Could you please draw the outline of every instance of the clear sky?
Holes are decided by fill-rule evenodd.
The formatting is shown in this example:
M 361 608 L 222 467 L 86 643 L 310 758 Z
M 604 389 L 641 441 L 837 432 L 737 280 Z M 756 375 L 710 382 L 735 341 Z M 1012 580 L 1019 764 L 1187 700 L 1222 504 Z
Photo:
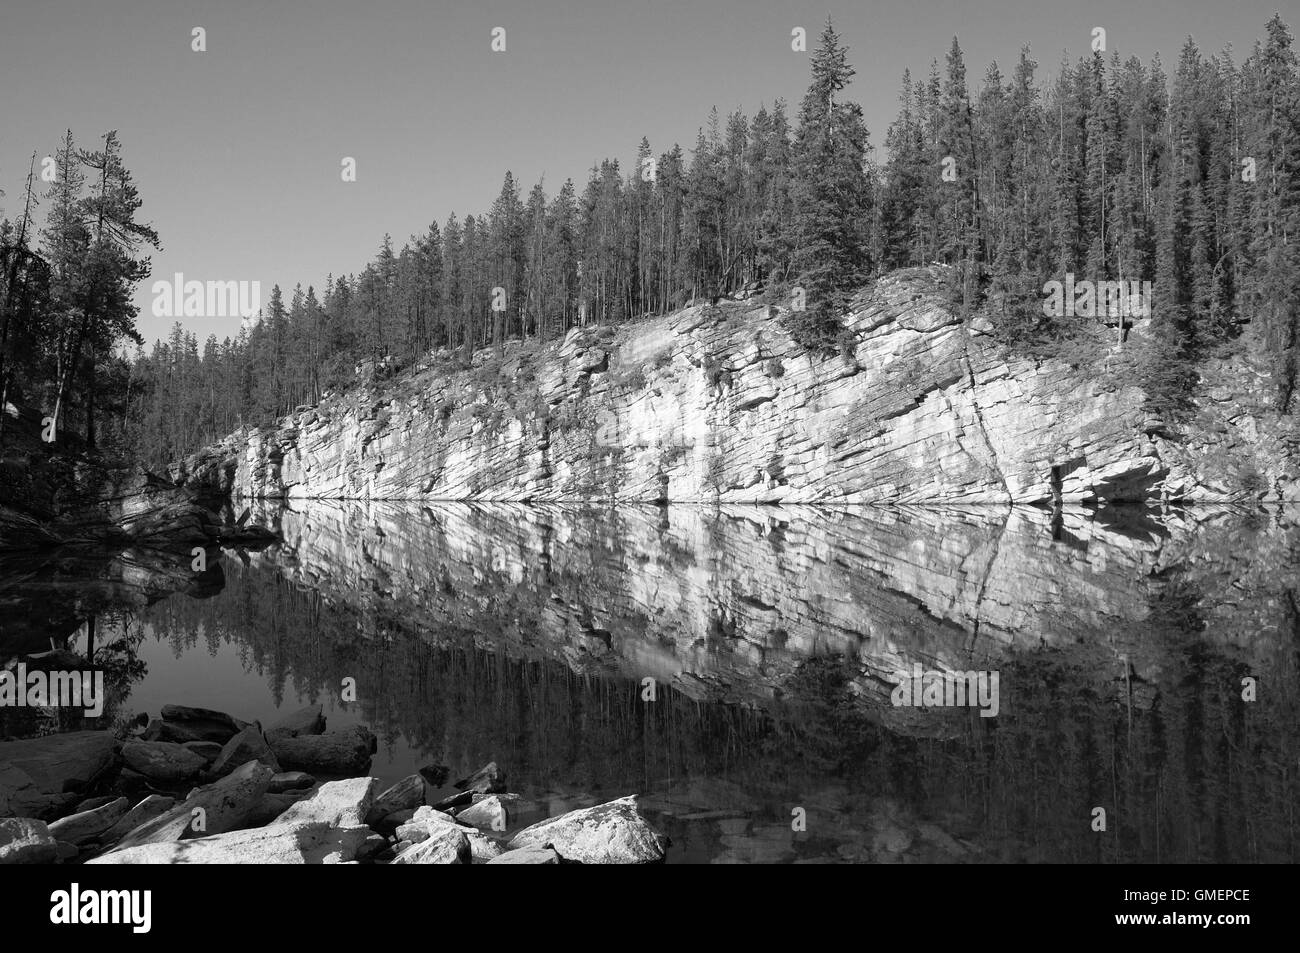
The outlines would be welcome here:
M 145 203 L 141 216 L 159 230 L 164 248 L 153 256 L 155 278 L 262 281 L 264 302 L 273 283 L 322 287 L 324 276 L 360 270 L 389 232 L 396 245 L 449 214 L 486 211 L 509 168 L 525 193 L 543 174 L 549 195 L 569 176 L 581 187 L 593 162 L 610 155 L 630 167 L 643 134 L 657 154 L 677 142 L 688 148 L 714 103 L 722 114 L 785 97 L 794 109 L 807 82 L 807 54 L 790 50 L 791 28 L 803 25 L 812 47 L 828 12 L 848 45 L 857 77 L 849 93 L 864 106 L 873 144 L 879 147 L 895 110 L 902 69 L 922 74 L 958 34 L 974 88 L 993 58 L 1009 73 L 1022 43 L 1030 43 L 1044 78 L 1053 73 L 1063 54 L 1086 55 L 1095 25 L 1107 28 L 1108 48 L 1147 59 L 1158 50 L 1168 70 L 1188 33 L 1210 54 L 1229 44 L 1244 58 L 1281 0 L 715 0 L 363 0 L 3 0 L 0 15 L 0 214 L 16 215 L 31 151 L 49 155 L 67 127 L 88 147 L 108 129 L 117 129 Z M 140 329 L 149 342 L 166 334 L 172 319 L 152 316 L 149 280 L 140 291 Z M 200 338 L 238 333 L 238 317 L 188 320 Z M 341 181 L 344 156 L 357 160 L 357 182 Z M 493 27 L 506 28 L 506 52 L 490 50 Z M 206 29 L 207 52 L 190 50 L 194 27 Z M 1282 10 L 1293 30 L 1300 26 L 1300 10 Z

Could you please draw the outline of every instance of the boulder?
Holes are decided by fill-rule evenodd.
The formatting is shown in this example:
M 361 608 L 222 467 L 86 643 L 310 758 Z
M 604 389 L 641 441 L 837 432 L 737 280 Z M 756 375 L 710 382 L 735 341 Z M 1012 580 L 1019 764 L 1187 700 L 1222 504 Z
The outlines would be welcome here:
M 49 826 L 49 834 L 58 840 L 79 845 L 97 838 L 123 818 L 128 812 L 130 804 L 127 798 L 122 797 L 93 809 L 76 813 L 53 822 Z
M 314 787 L 316 783 L 315 779 L 307 773 L 295 771 L 278 773 L 273 776 L 270 783 L 269 792 L 275 794 Z
M 450 769 L 445 766 L 437 764 L 429 764 L 418 769 L 418 773 L 432 786 L 436 788 L 445 784 L 450 773 Z
M 634 797 L 629 796 L 592 807 L 578 810 L 532 825 L 516 834 L 507 845 L 512 850 L 525 847 L 552 847 L 563 860 L 588 864 L 621 864 L 658 862 L 664 859 L 668 838 L 653 828 L 641 815 Z
M 472 852 L 469 840 L 464 831 L 454 825 L 440 828 L 422 840 L 407 847 L 397 854 L 392 861 L 393 864 L 468 864 L 472 862 Z
M 49 817 L 54 811 L 81 800 L 74 792 L 82 791 L 99 775 L 113 764 L 117 743 L 112 734 L 102 731 L 81 731 L 17 741 L 0 742 L 0 816 Z
M 506 790 L 506 774 L 498 768 L 497 764 L 493 760 L 471 775 L 456 782 L 453 786 L 463 791 L 486 794 L 502 792 Z
M 489 795 L 458 811 L 455 816 L 457 822 L 483 830 L 503 832 L 508 829 L 510 815 L 507 803 L 511 796 Z
M 275 738 L 269 746 L 283 769 L 305 771 L 315 774 L 353 776 L 365 774 L 369 768 L 375 736 L 366 727 L 352 726 L 348 728 L 329 731 L 319 735 L 304 735 Z
M 474 797 L 474 792 L 470 791 L 462 791 L 447 796 L 434 803 L 433 807 L 440 811 L 447 811 L 457 808 L 466 807 L 473 803 Z
M 417 843 L 426 839 L 434 833 L 449 827 L 459 830 L 460 827 L 452 817 L 427 806 L 423 806 L 416 810 L 411 820 L 398 826 L 395 833 L 399 840 Z
M 216 760 L 221 754 L 223 750 L 223 745 L 219 743 L 210 741 L 192 741 L 184 743 L 183 746 L 203 758 L 210 764 Z
M 398 811 L 413 810 L 425 804 L 425 779 L 419 774 L 414 774 L 404 778 L 384 791 L 375 798 L 368 823 L 379 821 Z
M 241 828 L 263 827 L 278 822 L 289 809 L 309 794 L 309 792 L 299 790 L 289 792 L 264 794 L 256 807 L 250 811 L 240 824 Z
M 323 822 L 333 827 L 365 826 L 365 820 L 371 811 L 378 786 L 378 779 L 363 777 L 325 783 L 288 809 L 279 819 L 278 823 Z
M 270 767 L 275 774 L 280 773 L 280 765 L 259 730 L 254 725 L 240 731 L 227 742 L 212 765 L 213 774 L 221 776 L 248 762 L 258 761 Z
M 271 769 L 259 762 L 249 762 L 215 783 L 196 789 L 184 801 L 163 814 L 129 832 L 118 845 L 119 849 L 235 830 L 258 808 L 273 776 Z M 203 831 L 196 830 L 191 826 L 197 809 L 202 809 Z
M 318 735 L 324 732 L 326 724 L 321 704 L 316 704 L 291 713 L 278 721 L 265 732 L 266 737 L 269 742 L 280 739 L 297 737 L 303 735 Z
M 153 741 L 130 741 L 123 746 L 122 757 L 126 765 L 152 781 L 162 784 L 174 784 L 192 778 L 205 768 L 207 763 L 201 756 L 179 744 Z
M 486 835 L 479 831 L 467 829 L 464 832 L 469 841 L 473 863 L 486 863 L 505 852 L 505 845 L 500 841 Z
M 234 734 L 226 725 L 215 726 L 210 729 L 199 723 L 188 724 L 179 722 L 174 723 L 156 719 L 152 719 L 139 739 L 147 741 L 161 741 L 182 744 L 201 742 L 215 744 L 219 747 Z
M 560 864 L 560 858 L 553 849 L 545 847 L 524 847 L 508 850 L 486 861 L 490 864 Z
M 100 837 L 100 842 L 106 844 L 115 843 L 135 829 L 167 812 L 175 805 L 175 799 L 167 796 L 152 794 L 140 801 Z
M 173 740 L 180 742 L 199 740 L 213 741 L 223 744 L 236 734 L 249 726 L 247 722 L 242 721 L 222 712 L 206 709 L 175 705 L 164 705 L 161 711 L 161 720 L 156 727 L 152 721 L 146 735 L 151 731 L 159 733 L 160 740 Z
M 47 864 L 55 862 L 59 855 L 59 849 L 55 839 L 44 822 L 28 818 L 0 818 L 0 865 L 11 864 Z
M 163 720 L 170 722 L 207 722 L 224 725 L 229 728 L 232 734 L 242 730 L 250 725 L 223 712 L 214 710 L 178 705 L 164 705 L 160 713 Z
M 270 827 L 236 831 L 176 842 L 147 843 L 111 852 L 87 862 L 91 864 L 307 864 L 351 862 L 373 834 L 367 827 L 334 828 L 324 823 L 305 823 L 296 825 L 277 824 Z

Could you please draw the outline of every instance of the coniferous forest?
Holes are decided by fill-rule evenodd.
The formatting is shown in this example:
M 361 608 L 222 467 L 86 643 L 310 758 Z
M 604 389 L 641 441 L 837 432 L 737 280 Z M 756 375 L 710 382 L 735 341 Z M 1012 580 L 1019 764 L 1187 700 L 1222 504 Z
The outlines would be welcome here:
M 177 323 L 168 340 L 146 343 L 136 331 L 135 289 L 149 276 L 148 251 L 160 237 L 137 218 L 142 202 L 113 132 L 89 150 L 68 135 L 55 152 L 57 176 L 45 184 L 36 152 L 23 195 L 9 196 L 0 235 L 0 375 L 7 401 L 51 414 L 63 436 L 160 466 L 244 425 L 262 424 L 349 385 L 362 361 L 388 369 L 410 365 L 437 347 L 468 363 L 475 349 L 554 340 L 580 324 L 622 324 L 740 291 L 760 292 L 774 303 L 803 288 L 808 306 L 787 316 L 793 334 L 811 352 L 846 348 L 840 317 L 861 285 L 896 268 L 945 264 L 950 301 L 965 314 L 981 310 L 1006 346 L 1022 354 L 1070 357 L 1102 340 L 1105 329 L 1043 314 L 1043 283 L 1075 274 L 1097 281 L 1150 281 L 1152 336 L 1137 371 L 1159 407 L 1171 408 L 1194 387 L 1203 364 L 1251 348 L 1265 355 L 1275 410 L 1294 413 L 1300 350 L 1300 79 L 1291 32 L 1277 15 L 1245 59 L 1203 51 L 1189 37 L 1174 64 L 1098 51 L 1046 73 L 1028 48 L 972 77 L 956 37 L 943 58 L 901 79 L 898 113 L 877 150 L 848 89 L 854 73 L 849 50 L 829 21 L 811 58 L 811 84 L 795 109 L 780 99 L 750 115 L 712 111 L 690 145 L 657 153 L 644 138 L 627 163 L 608 157 L 592 167 L 584 183 L 525 186 L 508 173 L 487 209 L 449 216 L 399 245 L 385 234 L 374 258 L 355 273 L 272 290 L 258 317 L 233 337 L 200 342 Z

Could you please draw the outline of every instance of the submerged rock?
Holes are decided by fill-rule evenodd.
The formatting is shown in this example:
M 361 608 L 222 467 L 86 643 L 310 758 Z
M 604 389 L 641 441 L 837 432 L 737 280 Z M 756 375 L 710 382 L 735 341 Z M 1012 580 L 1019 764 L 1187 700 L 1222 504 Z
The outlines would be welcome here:
M 589 808 L 581 809 L 533 825 L 517 833 L 508 844 L 510 850 L 528 847 L 551 847 L 563 860 L 590 864 L 626 864 L 659 862 L 664 859 L 668 838 L 656 830 L 640 814 L 634 797 L 629 796 Z

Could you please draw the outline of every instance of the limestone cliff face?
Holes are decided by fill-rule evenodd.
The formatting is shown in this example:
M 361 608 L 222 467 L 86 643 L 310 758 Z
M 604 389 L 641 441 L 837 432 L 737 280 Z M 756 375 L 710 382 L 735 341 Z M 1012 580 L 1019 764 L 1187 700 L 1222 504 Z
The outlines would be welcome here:
M 470 370 L 456 370 L 446 355 L 385 381 L 374 380 L 279 422 L 278 427 L 237 434 L 179 466 L 173 475 L 193 485 L 240 498 L 463 499 L 518 501 L 576 500 L 878 503 L 1300 498 L 1300 483 L 1278 436 L 1238 406 L 1205 401 L 1214 424 L 1198 424 L 1198 443 L 1174 438 L 1143 412 L 1144 394 L 1104 368 L 1076 371 L 1061 363 L 1011 358 L 973 321 L 963 321 L 941 302 L 938 269 L 908 271 L 882 279 L 861 294 L 844 322 L 856 341 L 849 353 L 827 358 L 805 355 L 782 328 L 779 309 L 741 301 L 696 308 L 617 329 L 573 329 L 561 342 L 480 353 Z

